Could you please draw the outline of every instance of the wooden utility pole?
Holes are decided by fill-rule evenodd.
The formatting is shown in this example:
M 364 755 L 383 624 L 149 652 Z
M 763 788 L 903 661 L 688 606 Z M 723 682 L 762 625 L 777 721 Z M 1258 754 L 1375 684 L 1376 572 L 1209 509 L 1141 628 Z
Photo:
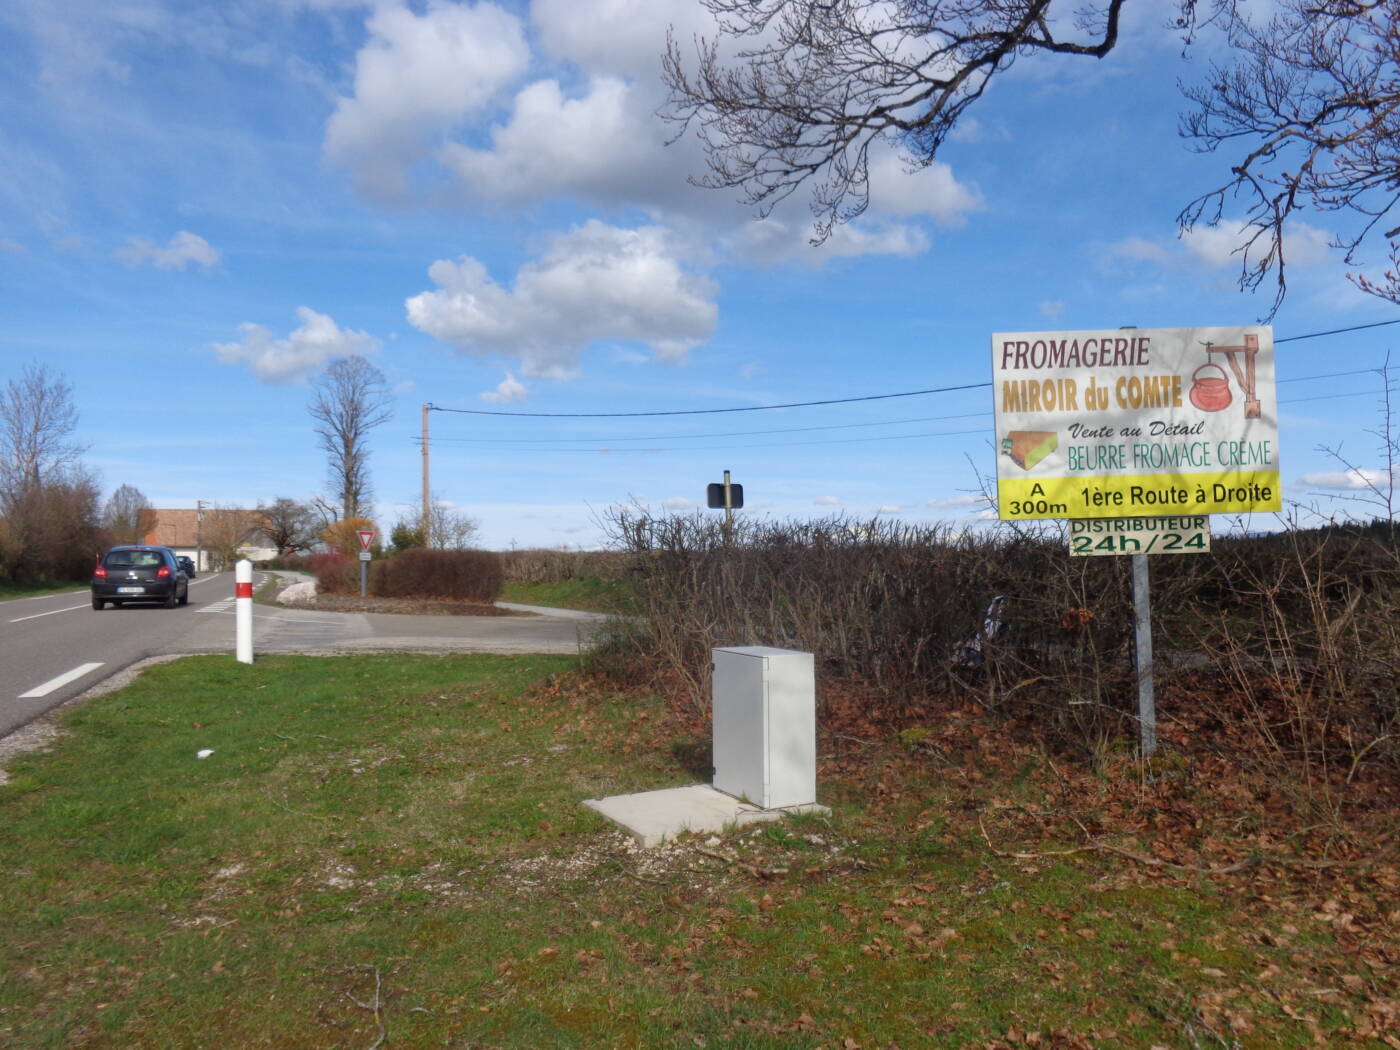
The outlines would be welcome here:
M 422 484 L 422 518 L 421 523 L 422 541 L 426 546 L 429 542 L 430 514 L 429 432 L 429 415 L 431 408 L 431 403 L 423 403 L 421 420 Z

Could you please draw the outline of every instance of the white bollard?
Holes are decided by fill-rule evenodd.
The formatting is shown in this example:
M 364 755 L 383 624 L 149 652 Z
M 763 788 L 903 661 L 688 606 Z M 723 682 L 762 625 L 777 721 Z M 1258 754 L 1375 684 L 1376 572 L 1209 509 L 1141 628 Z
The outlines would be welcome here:
M 251 561 L 244 559 L 237 562 L 235 568 L 236 640 L 236 658 L 238 662 L 253 664 L 252 613 L 252 597 L 253 593 L 252 580 L 253 571 Z

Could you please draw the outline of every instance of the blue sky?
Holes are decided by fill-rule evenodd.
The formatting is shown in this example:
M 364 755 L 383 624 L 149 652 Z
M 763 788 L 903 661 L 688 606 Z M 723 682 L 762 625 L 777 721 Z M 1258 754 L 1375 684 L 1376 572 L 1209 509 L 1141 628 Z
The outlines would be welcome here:
M 1195 155 L 1177 135 L 1178 83 L 1201 77 L 1215 45 L 1207 38 L 1187 53 L 1150 5 L 1132 5 L 1123 44 L 1105 60 L 1022 61 L 986 95 L 932 169 L 908 175 L 895 148 L 876 158 L 870 212 L 813 250 L 805 201 L 794 198 L 763 222 L 726 193 L 686 185 L 703 167 L 693 140 L 666 147 L 658 64 L 668 23 L 683 40 L 708 25 L 699 5 L 681 0 L 547 0 L 502 4 L 262 0 L 10 0 L 1 7 L 0 178 L 0 380 L 37 360 L 73 383 L 88 459 L 107 491 L 133 483 L 157 506 L 239 505 L 329 491 L 306 408 L 309 379 L 336 354 L 362 352 L 387 375 L 396 417 L 372 434 L 372 470 L 382 528 L 418 506 L 420 406 L 516 412 L 590 413 L 739 408 L 987 382 L 992 331 L 1252 324 L 1270 308 L 1273 289 L 1246 295 L 1236 288 L 1238 222 L 1180 236 L 1174 219 L 1182 205 L 1225 179 L 1227 158 Z M 433 490 L 479 520 L 484 546 L 598 546 L 606 508 L 619 503 L 688 512 L 727 467 L 745 487 L 749 513 L 804 517 L 840 512 L 913 521 L 969 521 L 980 476 L 995 473 L 988 388 L 833 406 L 644 419 L 575 420 L 432 413 Z M 1378 471 L 1376 377 L 1334 374 L 1379 367 L 1400 325 L 1279 345 L 1280 455 L 1289 498 L 1326 508 L 1357 483 L 1317 446 L 1340 446 L 1359 466 Z M 1310 214 L 1290 230 L 1290 295 L 1274 321 L 1275 339 L 1398 319 L 1396 308 L 1354 290 L 1330 238 L 1342 216 Z

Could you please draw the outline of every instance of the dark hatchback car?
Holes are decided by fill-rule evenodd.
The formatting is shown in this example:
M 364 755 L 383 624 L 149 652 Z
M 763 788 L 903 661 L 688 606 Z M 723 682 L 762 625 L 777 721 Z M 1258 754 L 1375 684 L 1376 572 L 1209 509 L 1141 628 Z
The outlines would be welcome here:
M 95 610 L 102 610 L 108 601 L 118 608 L 127 602 L 161 602 L 168 609 L 188 602 L 188 577 L 178 564 L 177 557 L 169 548 L 158 546 L 119 546 L 110 549 L 95 568 L 91 581 L 92 605 Z
M 177 562 L 186 574 L 189 579 L 195 579 L 197 575 L 193 559 L 187 556 L 177 555 Z

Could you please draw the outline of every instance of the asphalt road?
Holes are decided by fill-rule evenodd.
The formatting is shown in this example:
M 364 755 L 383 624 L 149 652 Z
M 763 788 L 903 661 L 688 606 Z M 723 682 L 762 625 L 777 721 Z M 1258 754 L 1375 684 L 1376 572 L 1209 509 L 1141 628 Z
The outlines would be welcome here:
M 189 604 L 169 611 L 155 604 L 93 610 L 87 589 L 50 596 L 0 602 L 0 738 L 144 658 L 176 654 L 233 653 L 235 643 L 234 574 L 220 573 L 191 580 Z M 604 617 L 589 614 L 536 609 L 541 614 L 504 617 L 412 616 L 321 612 L 254 604 L 254 654 L 389 651 L 533 653 L 577 653 Z M 255 590 L 267 577 L 254 573 Z
M 131 605 L 94 612 L 87 588 L 55 595 L 0 602 L 0 737 L 135 662 L 149 656 L 178 650 L 212 618 L 205 613 L 221 600 L 233 601 L 233 573 L 200 576 L 190 582 L 189 604 L 169 611 L 158 605 Z

